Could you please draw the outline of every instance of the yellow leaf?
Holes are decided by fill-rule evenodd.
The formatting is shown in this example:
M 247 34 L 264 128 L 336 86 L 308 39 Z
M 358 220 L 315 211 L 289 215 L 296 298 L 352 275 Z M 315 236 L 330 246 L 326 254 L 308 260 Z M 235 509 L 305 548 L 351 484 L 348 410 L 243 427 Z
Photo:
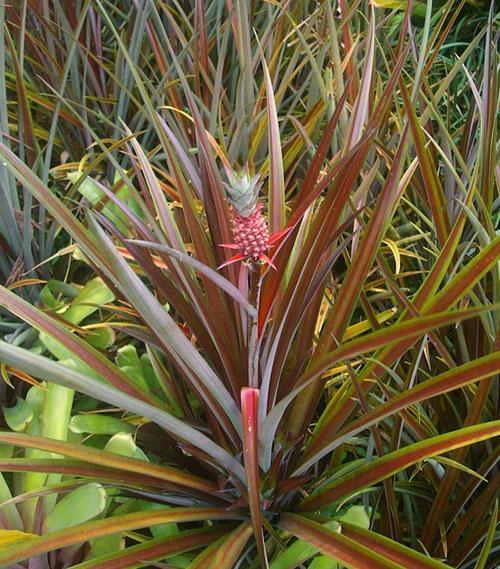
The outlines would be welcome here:
M 406 2 L 401 0 L 372 0 L 371 2 L 374 6 L 378 8 L 399 9 L 404 9 L 406 4 Z
M 15 543 L 31 539 L 37 538 L 37 535 L 16 530 L 0 530 L 0 549 L 10 546 Z

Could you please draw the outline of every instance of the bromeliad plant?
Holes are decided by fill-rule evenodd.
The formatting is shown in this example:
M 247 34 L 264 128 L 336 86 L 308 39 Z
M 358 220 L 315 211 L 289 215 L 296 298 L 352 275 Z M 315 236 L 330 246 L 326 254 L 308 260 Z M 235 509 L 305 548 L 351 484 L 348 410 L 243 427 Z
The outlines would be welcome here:
M 84 3 L 77 19 L 80 30 L 96 22 L 126 68 L 125 95 L 137 104 L 132 115 L 121 114 L 115 138 L 101 138 L 90 120 L 85 124 L 95 143 L 81 163 L 54 169 L 56 181 L 68 174 L 71 195 L 85 195 L 81 210 L 74 212 L 4 144 L 0 153 L 11 175 L 45 208 L 77 245 L 76 262 L 95 271 L 99 299 L 71 283 L 59 283 L 43 306 L 33 306 L 5 287 L 0 288 L 0 305 L 41 332 L 37 351 L 0 342 L 0 357 L 5 369 L 45 381 L 9 412 L 17 432 L 0 431 L 0 441 L 8 450 L 2 460 L 0 567 L 23 567 L 28 558 L 52 567 L 296 567 L 410 568 L 487 567 L 495 546 L 495 436 L 500 434 L 491 387 L 500 368 L 497 305 L 499 240 L 494 231 L 497 74 L 491 22 L 437 84 L 429 82 L 430 70 L 458 13 L 448 1 L 432 28 L 430 7 L 422 31 L 411 28 L 411 1 L 396 43 L 384 43 L 385 13 L 359 3 L 339 2 L 340 19 L 331 4 L 230 2 L 136 3 L 119 10 L 97 0 Z M 468 115 L 452 131 L 442 110 L 449 85 L 464 72 L 473 95 Z M 56 431 L 50 429 L 56 388 L 63 390 L 67 413 Z M 481 76 L 463 68 L 480 43 L 486 48 Z M 85 113 L 60 92 L 60 102 L 85 122 Z M 76 320 L 69 311 L 87 305 L 93 309 Z M 23 486 L 17 472 L 40 475 Z M 109 67 L 99 58 L 92 60 L 105 77 Z M 84 33 L 74 37 L 78 50 L 85 49 Z M 418 39 L 412 52 L 409 37 Z

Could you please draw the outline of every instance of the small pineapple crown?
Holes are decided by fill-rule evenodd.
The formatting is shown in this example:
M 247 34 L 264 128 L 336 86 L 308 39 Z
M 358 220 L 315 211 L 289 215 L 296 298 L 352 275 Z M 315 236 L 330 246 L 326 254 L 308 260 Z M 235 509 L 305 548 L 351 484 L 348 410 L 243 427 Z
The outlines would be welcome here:
M 250 176 L 248 167 L 239 172 L 227 170 L 228 183 L 223 183 L 227 192 L 229 201 L 239 215 L 244 216 L 250 215 L 255 209 L 260 187 L 259 176 Z

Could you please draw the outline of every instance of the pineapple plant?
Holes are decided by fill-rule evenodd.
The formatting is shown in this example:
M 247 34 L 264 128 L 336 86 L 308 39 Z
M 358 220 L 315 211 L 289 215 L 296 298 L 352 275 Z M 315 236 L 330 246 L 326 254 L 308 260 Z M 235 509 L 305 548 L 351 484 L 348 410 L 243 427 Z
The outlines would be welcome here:
M 493 20 L 450 69 L 442 55 L 456 12 L 452 1 L 421 31 L 412 28 L 411 1 L 401 25 L 386 31 L 386 17 L 368 3 L 352 2 L 116 2 L 54 3 L 48 9 L 33 2 L 10 3 L 9 40 L 4 54 L 14 53 L 5 85 L 21 74 L 29 81 L 18 97 L 40 106 L 35 83 L 57 61 L 68 61 L 50 92 L 61 95 L 43 106 L 66 121 L 73 134 L 52 141 L 54 129 L 36 129 L 44 146 L 68 145 L 81 138 L 91 159 L 78 160 L 78 177 L 68 186 L 13 151 L 12 140 L 30 130 L 16 128 L 0 141 L 0 171 L 56 225 L 69 242 L 46 267 L 53 275 L 36 306 L 18 296 L 28 278 L 0 288 L 1 313 L 23 321 L 38 340 L 29 347 L 19 345 L 20 335 L 0 339 L 0 373 L 34 383 L 28 394 L 3 412 L 8 421 L 0 426 L 0 569 L 168 567 L 234 569 L 317 567 L 443 569 L 494 566 L 498 552 L 494 437 L 500 435 L 494 377 L 500 372 L 497 319 L 499 238 L 494 231 L 497 75 Z M 470 99 L 470 111 L 450 122 L 458 100 L 450 96 L 450 86 L 461 82 L 461 97 Z M 90 298 L 81 279 L 106 286 L 104 299 Z M 482 85 L 468 85 L 479 78 L 467 55 L 484 58 Z M 78 202 L 91 187 L 100 201 Z M 229 165 L 243 156 L 250 166 L 234 170 Z M 92 313 L 88 320 L 74 318 L 76 309 Z M 217 268 L 238 260 L 240 264 L 218 274 Z M 56 166 L 59 173 L 75 167 L 65 162 Z M 223 201 L 224 176 L 229 210 Z

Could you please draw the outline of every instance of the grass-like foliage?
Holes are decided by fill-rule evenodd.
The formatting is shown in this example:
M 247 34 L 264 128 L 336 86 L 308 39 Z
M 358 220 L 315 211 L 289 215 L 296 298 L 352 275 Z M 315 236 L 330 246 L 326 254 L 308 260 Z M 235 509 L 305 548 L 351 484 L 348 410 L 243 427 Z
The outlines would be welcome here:
M 0 433 L 0 567 L 97 568 L 145 567 L 234 568 L 493 568 L 497 552 L 498 422 L 499 318 L 497 120 L 499 93 L 494 11 L 471 1 L 418 2 L 201 0 L 23 1 L 0 4 L 3 50 L 0 59 L 0 272 L 6 284 L 0 288 L 4 337 L 0 344 L 1 376 L 11 384 Z

